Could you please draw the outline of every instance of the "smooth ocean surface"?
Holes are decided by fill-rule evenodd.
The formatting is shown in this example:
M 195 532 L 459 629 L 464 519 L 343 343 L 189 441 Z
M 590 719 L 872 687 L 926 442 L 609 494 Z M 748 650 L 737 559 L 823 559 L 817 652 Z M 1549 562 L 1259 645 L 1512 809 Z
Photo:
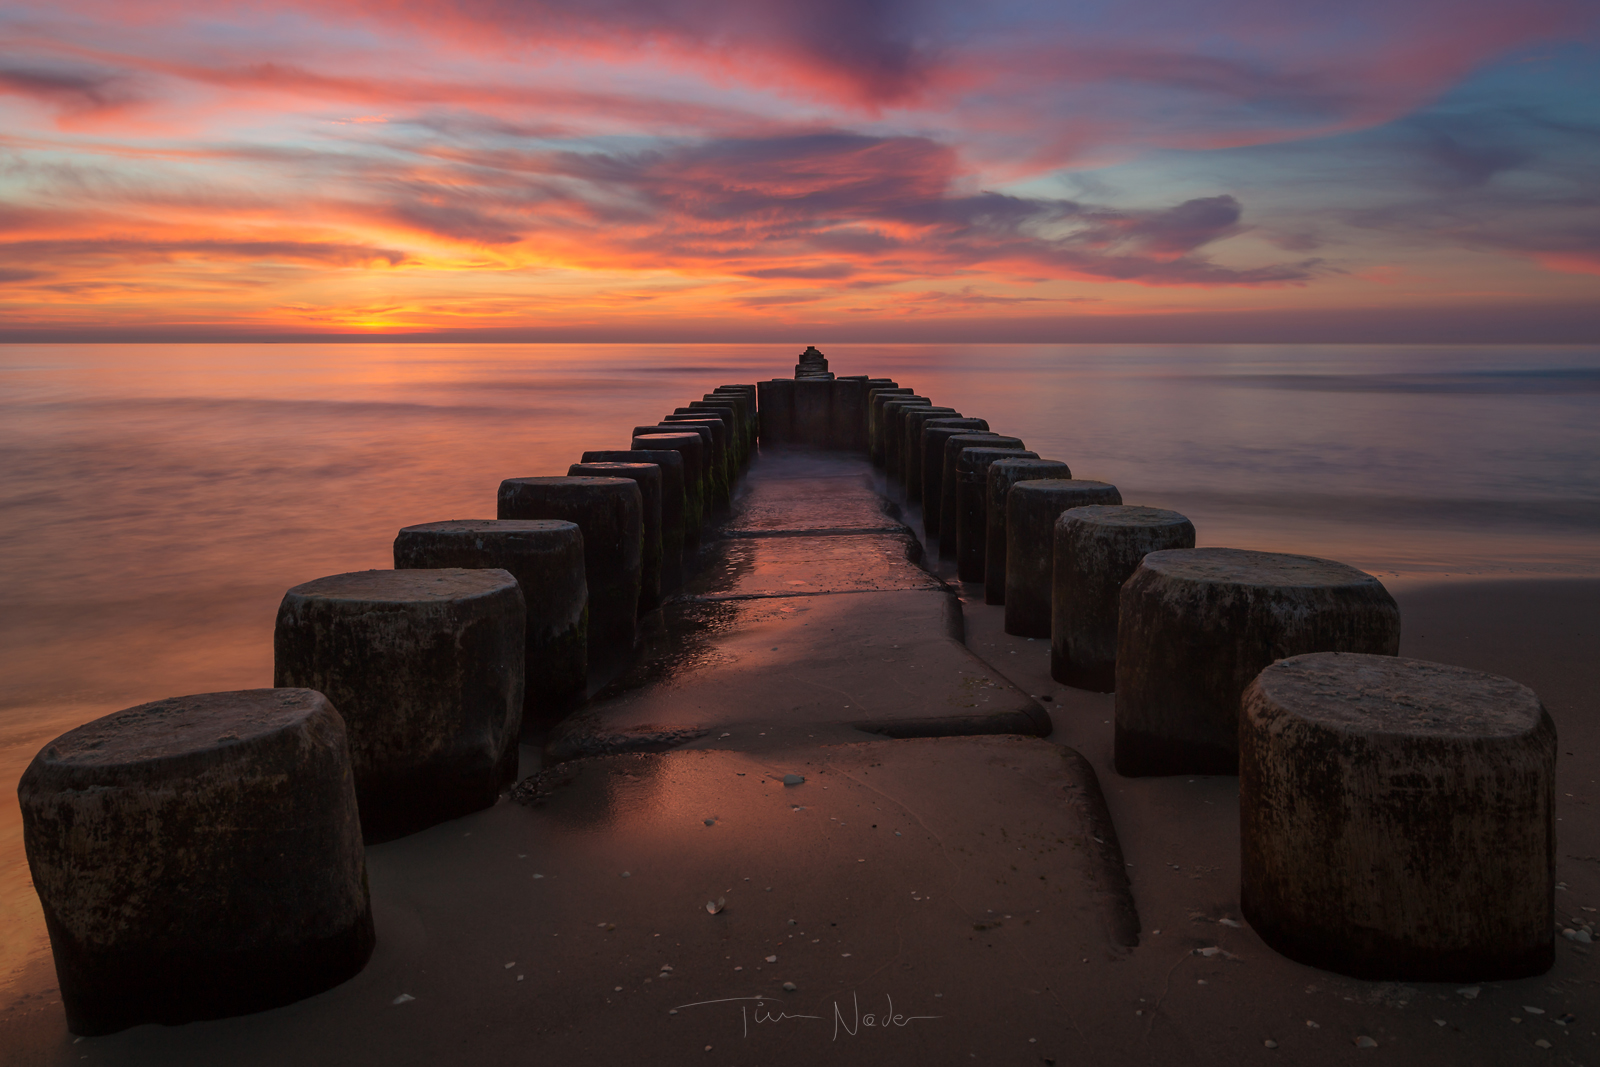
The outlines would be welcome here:
M 390 565 L 392 537 L 405 524 L 491 516 L 502 477 L 563 473 L 586 449 L 627 448 L 628 431 L 721 384 L 792 375 L 795 346 L 310 344 L 302 345 L 0 345 L 0 776 L 8 785 L 0 805 L 0 1002 L 14 976 L 49 953 L 23 857 L 13 784 L 44 741 L 97 715 L 163 696 L 271 685 L 271 620 L 284 589 L 323 574 Z M 835 373 L 887 375 L 1071 465 L 1074 475 L 1117 483 L 1127 502 L 1172 507 L 1194 519 L 1200 543 L 1324 555 L 1367 569 L 1392 585 L 1466 578 L 1600 575 L 1600 347 L 823 345 Z

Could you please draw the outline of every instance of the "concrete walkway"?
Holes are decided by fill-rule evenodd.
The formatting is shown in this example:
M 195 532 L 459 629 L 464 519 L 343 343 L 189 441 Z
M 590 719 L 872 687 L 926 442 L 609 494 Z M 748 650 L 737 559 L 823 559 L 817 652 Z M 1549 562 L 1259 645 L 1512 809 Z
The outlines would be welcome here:
M 699 576 L 664 611 L 665 625 L 638 667 L 561 726 L 550 747 L 560 757 L 619 751 L 657 750 L 700 737 L 740 747 L 759 736 L 765 744 L 860 741 L 862 730 L 892 737 L 1049 733 L 1052 724 L 1038 703 L 969 651 L 962 640 L 962 615 L 953 589 L 916 564 L 922 549 L 910 530 L 886 512 L 866 461 L 837 455 L 797 453 L 761 459 L 744 483 L 721 539 L 712 543 Z

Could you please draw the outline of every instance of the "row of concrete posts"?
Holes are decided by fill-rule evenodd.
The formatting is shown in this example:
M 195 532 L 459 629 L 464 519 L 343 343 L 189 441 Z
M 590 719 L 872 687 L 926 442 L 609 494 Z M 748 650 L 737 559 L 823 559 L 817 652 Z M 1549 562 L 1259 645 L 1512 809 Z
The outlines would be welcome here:
M 563 475 L 509 478 L 499 486 L 495 518 L 432 522 L 400 529 L 393 546 L 394 568 L 332 575 L 294 586 L 280 603 L 274 634 L 274 688 L 171 698 L 115 712 L 53 739 L 33 760 L 19 784 L 25 850 L 48 929 L 69 1029 L 81 1035 L 105 1034 L 146 1022 L 173 1024 L 263 1010 L 336 986 L 362 969 L 376 944 L 363 849 L 492 805 L 517 774 L 519 740 L 537 740 L 637 652 L 640 616 L 655 609 L 693 572 L 704 532 L 729 501 L 759 439 L 755 387 L 730 384 L 631 430 L 623 448 L 585 452 Z
M 1049 641 L 1051 675 L 1066 686 L 1115 694 L 1114 764 L 1125 775 L 1240 775 L 1243 912 L 1267 943 L 1296 960 L 1361 977 L 1415 980 L 1473 980 L 1541 974 L 1554 963 L 1554 724 L 1534 693 L 1510 679 L 1399 657 L 1400 609 L 1377 579 L 1345 564 L 1302 555 L 1197 546 L 1194 525 L 1177 511 L 1125 504 L 1116 485 L 1074 477 L 1066 461 L 1039 457 L 1020 439 L 888 379 L 862 377 L 758 383 L 761 397 L 771 397 L 777 439 L 791 445 L 867 451 L 893 495 L 919 508 L 927 549 L 954 563 L 959 582 L 1003 609 L 1007 633 Z
M 822 354 L 808 348 L 791 379 L 722 387 L 629 434 L 628 447 L 583 453 L 564 475 L 506 479 L 493 518 L 424 523 L 398 532 L 393 569 L 326 576 L 286 592 L 274 633 L 275 688 L 170 698 L 101 717 L 45 745 L 19 783 L 25 848 L 48 927 L 70 1029 L 84 1035 L 261 1010 L 327 989 L 364 967 L 375 940 L 362 848 L 490 805 L 516 774 L 517 747 L 580 705 L 600 676 L 634 656 L 639 621 L 692 572 L 702 536 L 756 448 L 832 448 L 865 453 L 884 472 L 890 493 L 918 506 L 928 549 L 954 562 L 959 580 L 1003 608 L 1007 632 L 1049 640 L 1052 674 L 1066 685 L 1115 693 L 1115 765 L 1121 774 L 1239 774 L 1243 912 L 1261 936 L 1286 956 L 1364 978 L 1477 980 L 1540 973 L 1554 960 L 1554 726 L 1533 692 L 1507 679 L 1398 657 L 1399 610 L 1377 579 L 1335 561 L 1196 545 L 1193 524 L 1172 510 L 1125 505 L 1117 486 L 1073 476 L 1068 465 L 886 378 L 833 376 Z

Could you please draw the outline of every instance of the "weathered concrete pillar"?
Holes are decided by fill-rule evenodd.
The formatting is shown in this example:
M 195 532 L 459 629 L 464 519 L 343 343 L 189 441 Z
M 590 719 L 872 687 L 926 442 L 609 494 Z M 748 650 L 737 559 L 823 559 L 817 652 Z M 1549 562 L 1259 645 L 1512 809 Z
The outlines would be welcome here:
M 568 477 L 618 477 L 631 479 L 637 484 L 641 494 L 643 532 L 638 610 L 641 615 L 660 606 L 661 602 L 663 541 L 662 499 L 663 493 L 661 468 L 652 463 L 603 461 L 577 463 L 569 466 Z
M 1265 668 L 1244 692 L 1240 720 L 1241 909 L 1253 928 L 1272 948 L 1299 962 L 1367 980 L 1476 982 L 1523 978 L 1548 972 L 1554 961 L 1556 728 L 1535 693 L 1513 680 L 1460 668 L 1399 657 L 1321 653 L 1286 658 Z
M 685 577 L 692 568 L 692 562 L 698 550 L 706 517 L 705 511 L 703 462 L 704 442 L 698 434 L 664 432 L 636 434 L 631 441 L 633 451 L 675 451 L 682 457 L 684 494 L 683 534 L 684 538 L 683 568 Z
M 750 435 L 744 397 L 731 395 L 720 398 L 714 394 L 707 394 L 700 400 L 692 401 L 685 407 L 677 409 L 675 413 L 686 413 L 702 411 L 726 415 L 732 428 L 733 447 L 737 466 L 741 468 L 748 462 L 750 453 Z
M 834 448 L 847 451 L 865 452 L 864 426 L 867 379 L 863 376 L 846 378 L 836 378 L 833 384 L 830 413 L 830 435 Z
M 1247 683 L 1273 661 L 1306 653 L 1330 651 L 1396 655 L 1401 619 L 1397 605 L 1377 579 L 1345 564 L 1311 557 L 1223 548 L 1152 551 L 1122 588 L 1119 604 L 1114 761 L 1122 775 L 1238 774 L 1239 699 Z
M 690 401 L 688 405 L 674 409 L 673 416 L 709 416 L 721 418 L 727 429 L 728 449 L 732 471 L 730 478 L 736 478 L 747 459 L 739 413 L 734 401 L 703 401 Z
M 643 497 L 634 480 L 610 477 L 529 477 L 503 480 L 498 491 L 498 517 L 502 519 L 563 519 L 578 524 L 583 535 L 589 602 L 588 648 L 591 668 L 631 656 L 637 641 L 637 617 L 641 583 L 643 540 Z
M 758 438 L 757 392 L 754 386 L 719 386 L 710 393 L 704 394 L 702 399 L 706 401 L 726 401 L 730 400 L 739 405 L 743 453 L 748 458 L 755 450 Z
M 798 378 L 794 384 L 795 410 L 794 422 L 795 443 L 812 448 L 831 448 L 831 407 L 833 384 L 827 377 Z
M 1121 497 L 1116 487 L 1100 481 L 1068 479 L 1039 479 L 1016 482 L 1006 496 L 1006 561 L 1004 629 L 1008 634 L 1037 638 L 1050 637 L 1054 529 L 1058 515 L 1072 508 L 1093 505 L 1121 505 Z
M 46 745 L 25 770 L 18 787 L 24 849 L 47 926 L 68 1028 L 77 1035 L 104 1035 L 146 1022 L 171 1025 L 267 1010 L 322 992 L 359 973 L 373 952 L 374 932 L 345 723 L 322 694 L 303 689 L 262 689 L 178 697 L 118 711 L 70 731 Z
M 928 398 L 913 395 L 891 398 L 884 403 L 879 416 L 883 441 L 884 468 L 890 486 L 901 484 L 903 476 L 902 447 L 904 432 L 903 413 L 910 408 L 923 409 L 933 406 Z
M 313 689 L 326 695 L 345 719 L 363 835 L 368 844 L 392 839 L 495 804 L 500 789 L 515 780 L 523 703 L 526 605 L 515 578 L 505 570 L 445 568 L 365 571 L 328 576 L 290 588 L 278 608 L 274 637 L 276 686 Z
M 921 432 L 929 420 L 941 418 L 961 418 L 960 412 L 948 407 L 931 406 L 924 408 L 912 408 L 906 411 L 903 419 L 904 429 L 900 450 L 901 482 L 908 502 L 920 502 L 922 489 Z
M 959 455 L 967 448 L 978 447 L 1026 450 L 1024 442 L 1017 438 L 986 432 L 949 435 L 945 440 L 939 500 L 939 547 L 941 557 L 953 559 L 956 555 L 959 526 L 957 482 Z
M 898 383 L 889 378 L 867 378 L 863 388 L 863 392 L 860 433 L 860 446 L 870 457 L 872 420 L 872 400 L 875 393 L 882 390 L 899 388 Z
M 716 387 L 711 393 L 706 395 L 707 400 L 727 396 L 731 396 L 742 399 L 745 405 L 747 434 L 746 454 L 753 454 L 757 446 L 759 438 L 759 401 L 757 387 L 753 384 L 730 384 Z
M 992 436 L 985 420 L 973 418 L 930 418 L 924 422 L 921 441 L 922 457 L 922 506 L 924 535 L 931 540 L 936 540 L 940 532 L 940 514 L 943 479 L 944 445 L 953 436 L 970 434 Z
M 702 522 L 709 522 L 718 505 L 717 498 L 727 499 L 727 489 L 722 484 L 722 464 L 710 427 L 692 423 L 663 423 L 652 426 L 635 426 L 632 431 L 634 441 L 643 436 L 668 435 L 678 433 L 694 433 L 700 437 L 701 444 L 698 454 L 698 476 L 699 504 Z M 641 446 L 635 443 L 633 447 L 674 447 L 670 445 L 651 445 Z M 699 545 L 699 527 L 695 533 L 695 544 Z
M 1084 506 L 1062 513 L 1054 525 L 1051 636 L 1051 677 L 1065 685 L 1097 692 L 1112 692 L 1115 686 L 1118 617 L 1121 587 L 1137 569 L 1144 556 L 1153 551 L 1195 548 L 1195 530 L 1190 520 L 1175 511 L 1139 506 Z
M 1043 479 L 1072 479 L 1071 471 L 1067 464 L 1059 461 L 1033 458 L 1002 459 L 990 464 L 987 472 L 985 509 L 986 523 L 984 578 L 985 586 L 985 604 L 1000 605 L 1005 603 L 1006 544 L 1005 503 L 1009 489 L 1019 481 Z
M 868 437 L 869 457 L 875 466 L 882 467 L 884 462 L 883 436 L 881 429 L 881 407 L 888 399 L 916 395 L 912 388 L 896 386 L 869 390 L 868 405 Z
M 582 535 L 576 523 L 560 520 L 455 520 L 406 527 L 400 531 L 392 547 L 396 570 L 453 568 L 502 569 L 516 578 L 524 600 L 524 694 L 520 733 L 531 735 L 559 720 L 585 700 L 587 685 L 587 629 L 588 599 Z
M 657 426 L 669 428 L 681 428 L 700 427 L 710 432 L 710 443 L 707 455 L 708 480 L 711 491 L 708 500 L 714 510 L 726 510 L 731 504 L 732 484 L 737 470 L 729 450 L 728 426 L 719 418 L 688 415 L 666 415 Z
M 719 482 L 729 501 L 739 473 L 739 462 L 736 448 L 734 427 L 730 416 L 707 412 L 679 412 L 662 417 L 661 426 L 703 426 L 712 432 L 712 460 L 715 464 Z M 727 507 L 727 502 L 718 498 L 717 507 Z
M 757 383 L 760 443 L 766 447 L 779 447 L 792 444 L 794 440 L 794 379 L 777 379 Z
M 614 462 L 655 464 L 660 470 L 661 483 L 661 557 L 660 584 L 663 595 L 679 589 L 684 581 L 685 523 L 687 508 L 684 456 L 679 452 L 667 449 L 585 451 L 581 456 L 584 463 Z
M 956 559 L 959 580 L 965 582 L 981 582 L 985 580 L 987 525 L 987 472 L 990 465 L 1000 459 L 1037 459 L 1037 453 L 1025 449 L 980 447 L 963 449 L 958 456 L 956 479 Z

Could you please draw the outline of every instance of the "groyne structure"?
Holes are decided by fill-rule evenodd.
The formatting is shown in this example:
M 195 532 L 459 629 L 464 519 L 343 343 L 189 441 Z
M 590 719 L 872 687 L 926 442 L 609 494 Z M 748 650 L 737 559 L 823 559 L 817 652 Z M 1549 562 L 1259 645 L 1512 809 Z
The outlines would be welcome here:
M 494 519 L 422 517 L 396 536 L 395 569 L 319 577 L 287 591 L 276 623 L 274 688 L 184 697 L 114 713 L 51 741 L 19 784 L 28 859 L 50 932 L 68 1025 L 78 1035 L 215 1018 L 277 1006 L 346 983 L 387 935 L 372 911 L 362 843 L 397 842 L 514 797 L 543 860 L 567 864 L 568 880 L 485 897 L 504 930 L 531 930 L 523 894 L 549 914 L 580 916 L 598 901 L 640 921 L 606 951 L 663 956 L 662 927 L 680 958 L 700 961 L 708 997 L 736 942 L 773 970 L 749 997 L 759 1004 L 797 990 L 780 972 L 819 983 L 855 980 L 853 952 L 812 953 L 852 911 L 924 939 L 912 948 L 897 934 L 893 959 L 994 985 L 1015 977 L 981 949 L 1012 918 L 1049 951 L 1027 980 L 1045 986 L 1092 959 L 1119 962 L 1147 939 L 1101 782 L 1083 754 L 1051 742 L 1051 711 L 967 645 L 963 601 L 1003 604 L 1005 631 L 1029 639 L 1062 684 L 1115 695 L 1115 769 L 1124 776 L 1241 775 L 1242 911 L 1264 940 L 1291 958 L 1366 979 L 1470 981 L 1541 973 L 1553 960 L 1555 726 L 1534 695 L 1512 681 L 1398 657 L 1399 611 L 1378 580 L 1342 564 L 1310 557 L 1196 546 L 1196 527 L 1176 511 L 1125 503 L 1119 486 L 1074 476 L 1068 462 L 887 378 L 839 376 L 809 347 L 790 378 L 725 386 L 574 458 L 565 474 L 514 474 L 500 484 Z M 578 826 L 628 842 L 637 861 L 602 880 L 566 832 Z M 619 894 L 636 872 L 696 901 L 683 914 Z M 599 965 L 566 955 L 576 926 L 541 932 L 539 953 L 581 975 Z M 542 966 L 528 986 L 562 1004 L 561 966 Z M 1418 869 L 1451 866 L 1459 892 L 1418 880 Z M 637 1039 L 676 1041 L 665 1007 Z M 734 914 L 715 938 L 684 924 Z M 884 954 L 881 929 L 858 936 L 863 950 Z M 954 934 L 933 901 L 968 921 Z M 737 871 L 754 856 L 763 890 Z

